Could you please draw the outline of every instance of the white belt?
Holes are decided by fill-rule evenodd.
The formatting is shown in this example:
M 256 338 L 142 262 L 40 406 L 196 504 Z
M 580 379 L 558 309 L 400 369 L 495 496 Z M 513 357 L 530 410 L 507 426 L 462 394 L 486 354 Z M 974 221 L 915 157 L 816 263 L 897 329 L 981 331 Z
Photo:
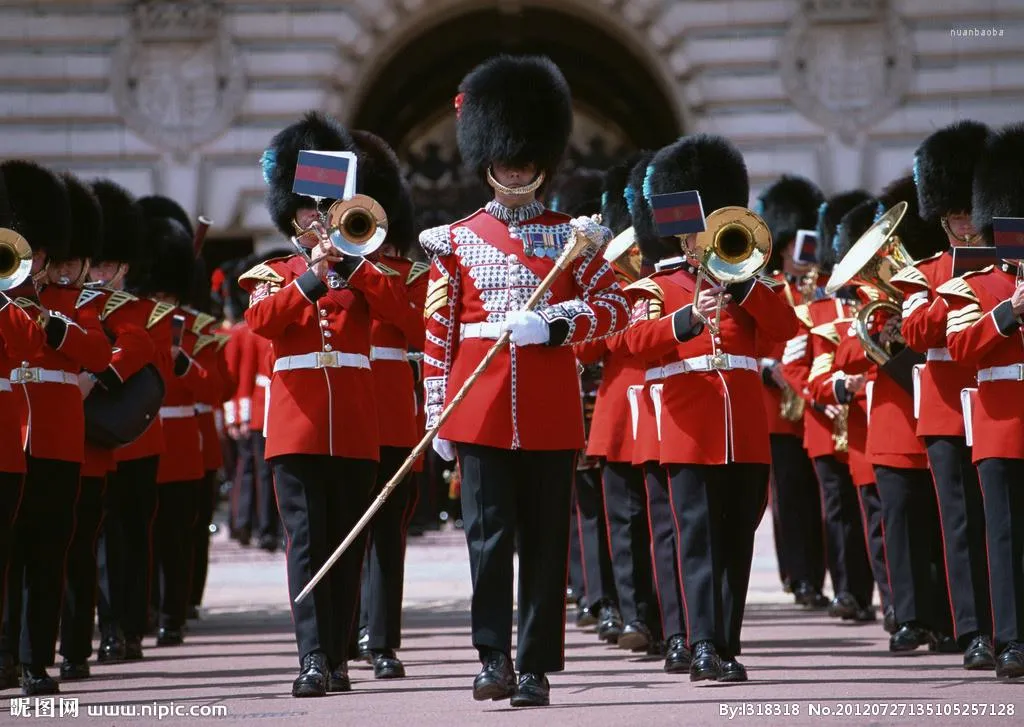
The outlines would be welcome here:
M 979 370 L 977 376 L 978 383 L 997 381 L 1024 381 L 1024 364 L 1019 363 L 1003 366 L 997 366 Z
M 316 352 L 305 354 L 281 357 L 274 362 L 274 372 L 303 369 L 339 368 L 344 367 L 370 369 L 370 363 L 369 358 L 362 354 L 355 354 L 333 351 L 329 352 Z
M 645 382 L 648 382 L 660 380 L 665 377 L 663 367 L 654 367 L 646 370 L 644 378 Z
M 213 413 L 213 406 L 206 404 L 195 404 L 195 410 L 196 414 L 208 414 Z
M 400 348 L 386 347 L 371 347 L 370 360 L 408 361 L 408 355 L 406 351 Z
M 696 372 L 721 371 L 726 370 L 743 369 L 758 372 L 758 361 L 750 356 L 739 356 L 728 354 L 719 354 L 714 356 L 704 355 L 690 358 L 662 366 L 665 378 L 675 375 Z
M 255 379 L 255 384 L 256 386 L 265 388 L 270 386 L 271 382 L 270 376 L 262 375 L 257 375 Z
M 930 348 L 927 352 L 927 361 L 952 361 L 951 354 L 947 348 Z
M 196 413 L 196 405 L 190 406 L 173 406 L 161 407 L 159 410 L 159 415 L 161 419 L 180 419 L 194 417 Z
M 12 392 L 11 384 L 10 380 L 5 378 L 0 378 L 0 392 Z
M 469 323 L 461 325 L 460 335 L 460 339 L 472 338 L 489 339 L 499 339 L 503 331 L 503 323 L 499 322 L 484 322 L 482 323 Z
M 10 383 L 15 384 L 42 383 L 56 383 L 74 385 L 78 385 L 78 378 L 77 374 L 60 370 L 51 370 L 35 367 L 27 368 L 23 367 L 12 370 L 10 376 Z

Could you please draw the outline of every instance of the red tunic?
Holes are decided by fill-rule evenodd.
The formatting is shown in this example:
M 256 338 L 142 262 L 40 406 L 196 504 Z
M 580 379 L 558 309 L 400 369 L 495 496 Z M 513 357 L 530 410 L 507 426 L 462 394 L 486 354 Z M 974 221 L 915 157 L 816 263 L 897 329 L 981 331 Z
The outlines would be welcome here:
M 500 351 L 439 432 L 444 439 L 508 449 L 541 450 L 579 450 L 585 445 L 579 376 L 572 345 L 599 339 L 623 329 L 628 323 L 629 306 L 612 269 L 592 246 L 573 262 L 570 270 L 559 276 L 535 310 L 549 323 L 570 331 L 563 345 L 511 345 Z M 425 310 L 427 325 L 424 362 L 427 426 L 431 427 L 498 338 L 507 312 L 521 309 L 555 263 L 550 257 L 526 254 L 523 238 L 513 236 L 508 225 L 482 209 L 455 224 L 424 231 L 420 243 L 433 257 Z M 536 214 L 519 225 L 516 234 L 544 239 L 556 246 L 567 243 L 574 233 L 568 216 L 531 205 Z
M 391 281 L 369 261 L 362 262 L 342 287 L 329 290 L 308 267 L 304 259 L 297 255 L 260 264 L 240 277 L 239 282 L 250 295 L 250 306 L 244 315 L 253 333 L 271 340 L 277 370 L 272 375 L 266 433 L 266 455 L 267 459 L 286 454 L 317 454 L 378 461 L 379 455 L 378 415 L 369 360 L 371 311 L 393 312 L 399 303 Z
M 791 421 L 781 417 L 783 390 L 773 385 L 765 385 L 763 391 L 767 419 L 770 433 L 803 437 L 803 420 Z M 761 349 L 758 353 L 763 368 L 782 364 L 786 349 L 786 342 L 776 342 L 762 336 L 757 340 Z M 791 306 L 796 307 L 799 294 L 797 287 L 787 280 L 783 273 L 777 272 L 770 277 L 781 284 L 775 291 Z
M 250 351 L 249 355 L 252 361 L 252 370 L 251 405 L 248 429 L 253 432 L 263 432 L 265 428 L 267 411 L 267 402 L 273 369 L 273 353 L 272 348 L 268 340 L 251 333 L 248 337 Z
M 25 473 L 26 467 L 22 436 L 23 419 L 27 415 L 23 408 L 23 400 L 13 392 L 9 378 L 9 372 L 24 360 L 37 355 L 46 342 L 45 332 L 37 323 L 39 311 L 27 306 L 28 312 L 18 305 L 14 304 L 4 295 L 0 294 L 0 473 Z
M 34 354 L 23 359 L 21 370 L 31 377 L 40 370 L 75 377 L 72 383 L 31 382 L 14 384 L 17 369 L 11 373 L 12 387 L 21 397 L 27 416 L 23 430 L 26 452 L 37 458 L 83 463 L 85 455 L 85 431 L 83 402 L 76 376 L 83 370 L 99 374 L 109 366 L 112 355 L 111 346 L 100 324 L 99 312 L 90 302 L 93 296 L 86 291 L 64 286 L 48 285 L 39 292 L 40 303 L 53 314 L 47 326 L 48 343 Z
M 125 294 L 120 294 L 117 299 L 126 301 L 118 308 L 118 315 L 128 318 L 136 325 L 144 328 L 152 341 L 154 350 L 154 362 L 166 386 L 169 379 L 173 376 L 170 355 L 172 339 L 171 308 L 148 299 L 141 299 L 130 296 L 130 300 L 126 299 Z M 116 450 L 114 454 L 116 462 L 131 461 L 147 457 L 161 455 L 165 448 L 163 426 L 158 416 L 153 421 L 140 438 L 129 444 Z
M 989 458 L 1024 459 L 1024 354 L 1024 331 L 1015 317 L 1009 300 L 1016 287 L 1016 267 L 1004 264 L 957 278 L 939 287 L 938 292 L 948 303 L 947 340 L 952 359 L 978 371 L 978 391 L 974 400 L 972 422 L 974 463 Z M 993 367 L 1007 367 L 1012 377 L 991 379 Z
M 211 378 L 203 388 L 203 392 L 197 396 L 196 411 L 200 430 L 203 467 L 205 472 L 215 471 L 223 464 L 223 457 L 218 434 L 215 414 L 230 394 L 229 379 L 225 372 L 223 350 L 227 342 L 227 337 L 209 333 L 202 333 L 196 342 L 192 354 L 196 361 L 208 374 Z
M 602 377 L 595 405 L 586 454 L 592 457 L 601 457 L 611 462 L 633 463 L 634 459 L 634 443 L 633 420 L 629 391 L 633 389 L 635 397 L 643 389 L 645 366 L 626 349 L 622 335 L 618 334 L 602 340 L 576 346 L 576 355 L 581 363 L 588 364 L 603 360 Z
M 698 357 L 710 357 L 715 351 L 710 331 L 706 325 L 696 336 L 681 341 L 677 339 L 672 314 L 644 321 L 636 317 L 624 337 L 630 351 L 646 360 L 658 357 L 671 357 L 666 367 L 662 401 L 660 460 L 662 464 L 685 464 L 770 463 L 768 428 L 764 408 L 759 405 L 750 408 L 750 402 L 762 402 L 762 384 L 756 357 L 758 331 L 776 341 L 785 342 L 797 333 L 798 323 L 791 307 L 763 283 L 754 282 L 744 300 L 732 302 L 722 310 L 718 351 L 734 357 L 743 357 L 752 367 L 672 373 L 669 368 L 684 362 L 691 366 Z M 656 274 L 647 280 L 655 285 L 636 292 L 656 299 L 660 290 L 663 310 L 673 312 L 691 304 L 694 297 L 695 271 L 689 266 Z
M 975 385 L 975 371 L 972 367 L 960 365 L 951 359 L 946 343 L 946 321 L 948 310 L 945 300 L 934 291 L 952 278 L 952 254 L 948 251 L 919 262 L 916 266 L 904 269 L 890 281 L 902 290 L 906 296 L 903 306 L 902 333 L 909 347 L 929 357 L 920 372 L 919 379 L 915 376 L 918 415 L 916 429 L 918 436 L 964 436 L 964 425 L 960 394 L 961 390 Z

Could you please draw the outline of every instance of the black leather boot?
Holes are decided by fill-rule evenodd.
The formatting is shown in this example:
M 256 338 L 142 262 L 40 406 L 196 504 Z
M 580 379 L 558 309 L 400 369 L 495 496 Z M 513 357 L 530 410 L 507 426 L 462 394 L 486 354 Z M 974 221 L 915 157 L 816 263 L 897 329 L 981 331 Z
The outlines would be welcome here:
M 322 652 L 313 652 L 303 657 L 299 677 L 293 682 L 292 697 L 316 697 L 325 696 L 327 692 L 329 670 L 327 656 Z

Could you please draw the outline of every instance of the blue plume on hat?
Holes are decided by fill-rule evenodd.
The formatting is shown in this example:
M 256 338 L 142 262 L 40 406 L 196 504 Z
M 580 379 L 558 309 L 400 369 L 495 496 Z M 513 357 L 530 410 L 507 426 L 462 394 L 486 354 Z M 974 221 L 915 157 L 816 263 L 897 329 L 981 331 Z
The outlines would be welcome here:
M 260 157 L 260 164 L 264 181 L 266 184 L 270 184 L 276 163 L 276 152 L 272 149 L 266 149 Z

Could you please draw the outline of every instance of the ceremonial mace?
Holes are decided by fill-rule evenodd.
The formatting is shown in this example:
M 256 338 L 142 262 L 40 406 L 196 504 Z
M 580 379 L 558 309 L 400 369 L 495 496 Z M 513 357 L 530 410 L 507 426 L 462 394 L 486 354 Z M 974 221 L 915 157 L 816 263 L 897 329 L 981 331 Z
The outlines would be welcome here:
M 315 587 L 350 546 L 384 503 L 387 498 L 404 479 L 420 456 L 428 449 L 445 422 L 464 399 L 469 390 L 497 356 L 509 344 L 510 332 L 504 332 L 488 351 L 476 368 L 440 415 L 435 426 L 427 432 L 375 499 L 369 508 L 348 535 L 295 599 L 296 604 L 300 603 Z M 564 248 L 553 267 L 530 297 L 523 309 L 529 312 L 539 303 L 561 273 L 592 243 L 580 230 L 575 229 L 573 243 Z

